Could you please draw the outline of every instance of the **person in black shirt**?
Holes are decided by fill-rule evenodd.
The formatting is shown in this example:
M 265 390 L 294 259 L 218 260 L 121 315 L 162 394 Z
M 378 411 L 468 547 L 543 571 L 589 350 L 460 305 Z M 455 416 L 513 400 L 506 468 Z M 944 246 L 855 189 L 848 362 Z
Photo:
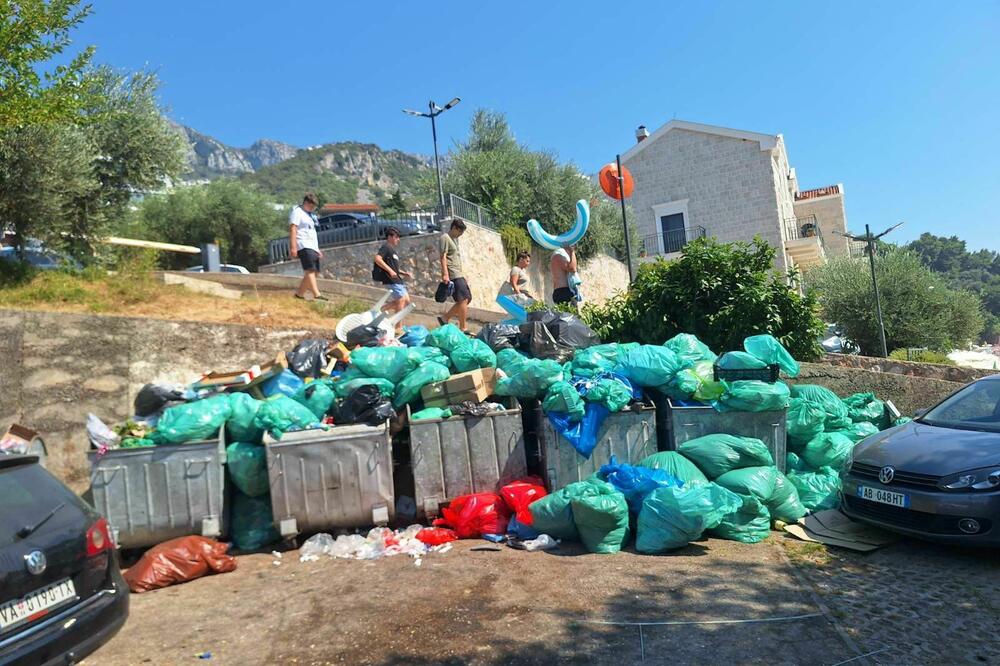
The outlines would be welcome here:
M 404 278 L 413 278 L 410 273 L 400 268 L 400 259 L 397 249 L 400 242 L 400 231 L 394 227 L 388 227 L 386 241 L 375 254 L 372 276 L 375 281 L 380 283 L 392 292 L 390 299 L 384 308 L 385 312 L 394 313 L 399 312 L 409 304 L 411 300 L 404 282 Z

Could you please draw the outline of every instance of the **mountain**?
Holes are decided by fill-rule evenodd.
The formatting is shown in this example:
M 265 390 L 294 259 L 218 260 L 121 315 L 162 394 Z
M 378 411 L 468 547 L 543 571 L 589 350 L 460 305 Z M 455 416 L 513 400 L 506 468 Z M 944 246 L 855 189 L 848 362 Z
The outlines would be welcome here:
M 293 146 L 269 139 L 258 140 L 248 148 L 237 148 L 226 145 L 214 138 L 182 125 L 170 123 L 188 143 L 188 152 L 187 159 L 190 170 L 183 176 L 187 180 L 199 180 L 250 173 L 293 157 L 298 153 L 299 149 Z
M 427 158 L 397 150 L 384 150 L 377 145 L 354 142 L 339 142 L 303 149 L 293 157 L 242 175 L 240 179 L 254 184 L 280 202 L 297 202 L 305 191 L 316 192 L 323 203 L 383 202 L 398 189 L 406 200 L 411 200 L 421 192 L 421 181 L 432 174 L 431 163 Z

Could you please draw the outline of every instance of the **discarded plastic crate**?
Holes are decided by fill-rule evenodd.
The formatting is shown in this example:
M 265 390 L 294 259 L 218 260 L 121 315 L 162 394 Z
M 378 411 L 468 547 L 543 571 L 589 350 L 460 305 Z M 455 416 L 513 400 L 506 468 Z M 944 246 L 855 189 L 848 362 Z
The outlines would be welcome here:
M 541 410 L 537 410 L 538 424 L 538 444 L 547 486 L 551 492 L 570 484 L 587 478 L 596 472 L 614 456 L 618 463 L 636 464 L 649 455 L 657 453 L 656 420 L 656 408 L 651 404 L 646 404 L 638 408 L 610 414 L 602 425 L 598 435 L 598 442 L 590 458 L 586 459 L 564 438 L 554 428 L 549 420 Z
M 515 399 L 508 399 L 503 402 L 507 410 L 482 416 L 454 416 L 450 418 L 413 421 L 408 407 L 411 455 L 418 515 L 429 517 L 437 516 L 439 506 L 458 496 L 483 492 L 496 492 L 498 487 L 527 474 L 525 443 L 521 409 Z
M 682 443 L 706 435 L 720 433 L 759 439 L 765 443 L 770 451 L 779 470 L 785 471 L 786 439 L 786 409 L 762 412 L 720 412 L 709 405 L 686 406 L 675 404 L 672 399 L 666 398 L 668 438 L 668 450 L 675 450 Z
M 265 434 L 271 502 L 275 524 L 284 539 L 293 539 L 299 534 L 372 525 L 387 525 L 394 517 L 394 495 L 391 441 L 388 423 L 377 426 L 352 425 L 288 432 L 278 441 Z
M 222 538 L 227 532 L 224 488 L 226 455 L 222 429 L 218 438 L 181 444 L 111 450 L 102 455 L 97 451 L 88 451 L 94 507 L 109 521 L 117 546 L 123 548 L 135 548 L 151 546 L 180 536 L 197 535 Z

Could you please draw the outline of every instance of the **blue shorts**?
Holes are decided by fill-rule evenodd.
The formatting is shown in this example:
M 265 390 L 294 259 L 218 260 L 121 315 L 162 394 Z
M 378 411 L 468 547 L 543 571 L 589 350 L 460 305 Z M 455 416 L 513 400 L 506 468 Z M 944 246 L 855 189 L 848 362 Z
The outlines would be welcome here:
M 408 292 L 405 284 L 385 284 L 384 287 L 388 289 L 391 293 L 389 300 L 389 302 L 394 302 L 399 300 L 404 297 L 408 296 Z

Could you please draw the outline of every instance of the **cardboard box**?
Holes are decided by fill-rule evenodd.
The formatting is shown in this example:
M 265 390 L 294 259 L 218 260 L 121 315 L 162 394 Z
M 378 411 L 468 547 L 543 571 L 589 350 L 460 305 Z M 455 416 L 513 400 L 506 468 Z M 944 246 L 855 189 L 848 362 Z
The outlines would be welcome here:
M 492 368 L 485 368 L 454 375 L 447 380 L 424 386 L 421 392 L 425 407 L 444 407 L 466 401 L 481 402 L 493 394 L 496 382 L 496 370 Z
M 0 451 L 11 454 L 26 454 L 29 450 L 32 441 L 38 436 L 38 432 L 26 427 L 15 423 L 11 425 L 0 439 Z
M 323 376 L 328 376 L 332 375 L 338 362 L 350 363 L 350 352 L 343 343 L 337 342 L 328 348 L 329 362 L 325 368 L 320 371 Z

